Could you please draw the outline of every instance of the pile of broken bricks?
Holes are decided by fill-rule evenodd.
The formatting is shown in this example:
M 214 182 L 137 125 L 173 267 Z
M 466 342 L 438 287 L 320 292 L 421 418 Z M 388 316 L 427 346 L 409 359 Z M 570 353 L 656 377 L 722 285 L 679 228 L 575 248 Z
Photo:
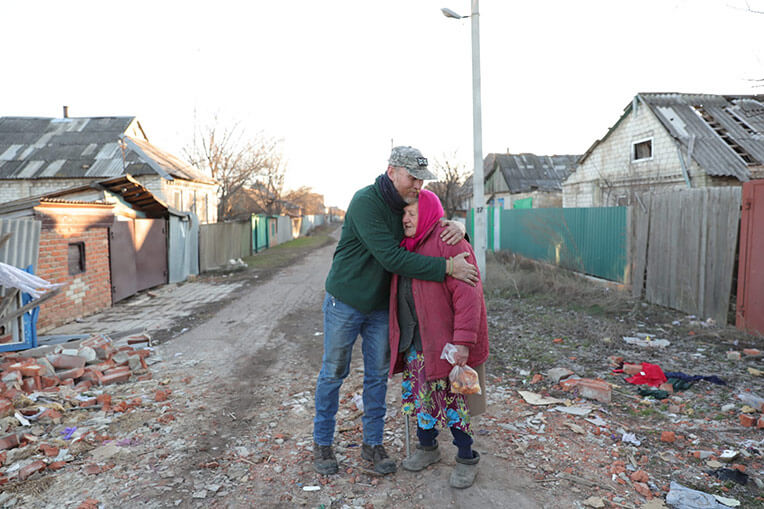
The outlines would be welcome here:
M 110 395 L 103 390 L 106 386 L 131 380 L 147 380 L 152 378 L 146 359 L 151 352 L 149 335 L 143 334 L 124 338 L 117 344 L 105 335 L 94 335 L 86 339 L 58 345 L 48 345 L 16 353 L 0 354 L 0 467 L 11 462 L 10 450 L 32 445 L 46 458 L 29 463 L 12 473 L 0 471 L 0 486 L 11 480 L 22 481 L 42 470 L 63 468 L 67 458 L 60 458 L 60 448 L 40 441 L 40 433 L 46 428 L 60 425 L 63 413 L 76 407 L 86 410 L 100 410 L 106 413 L 125 412 L 131 407 L 125 400 L 113 405 Z M 38 426 L 37 433 L 23 431 L 32 425 Z

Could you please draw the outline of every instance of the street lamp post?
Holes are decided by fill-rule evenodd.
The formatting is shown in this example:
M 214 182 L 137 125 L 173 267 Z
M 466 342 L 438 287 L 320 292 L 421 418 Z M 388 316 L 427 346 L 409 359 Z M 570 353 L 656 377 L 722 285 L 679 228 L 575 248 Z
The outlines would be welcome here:
M 482 278 L 485 278 L 485 256 L 487 240 L 484 189 L 484 178 L 482 148 L 482 119 L 480 69 L 479 13 L 479 0 L 471 0 L 471 25 L 472 59 L 473 109 L 473 148 L 474 158 L 473 191 L 474 225 L 473 232 L 474 249 L 478 267 Z M 449 9 L 443 7 L 442 12 L 446 17 L 460 19 L 468 16 L 461 16 Z

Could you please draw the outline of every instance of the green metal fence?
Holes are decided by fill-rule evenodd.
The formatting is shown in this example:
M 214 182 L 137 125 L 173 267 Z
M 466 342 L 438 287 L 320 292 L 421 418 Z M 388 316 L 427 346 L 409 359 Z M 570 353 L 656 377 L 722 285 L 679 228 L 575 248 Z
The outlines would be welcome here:
M 500 210 L 495 214 L 493 208 L 487 208 L 487 248 L 492 251 L 494 246 L 494 232 L 498 230 L 499 237 L 498 249 L 511 251 L 525 257 L 553 264 L 571 270 L 613 281 L 626 282 L 628 275 L 628 207 L 601 207 L 597 208 L 547 208 Z M 473 239 L 474 211 L 469 211 L 467 223 L 467 231 Z M 499 216 L 499 229 L 494 228 L 495 215 Z
M 269 237 L 268 232 L 267 215 L 257 215 L 253 214 L 251 217 L 252 237 L 252 252 L 256 253 L 269 247 L 268 244 Z

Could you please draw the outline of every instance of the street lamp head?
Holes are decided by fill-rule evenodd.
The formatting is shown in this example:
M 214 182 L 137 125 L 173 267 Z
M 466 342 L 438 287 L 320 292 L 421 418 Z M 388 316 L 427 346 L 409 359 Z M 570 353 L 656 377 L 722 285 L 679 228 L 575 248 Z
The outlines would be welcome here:
M 446 8 L 441 8 L 441 12 L 442 12 L 444 16 L 451 18 L 457 19 L 461 19 L 469 16 L 462 16 L 450 9 Z

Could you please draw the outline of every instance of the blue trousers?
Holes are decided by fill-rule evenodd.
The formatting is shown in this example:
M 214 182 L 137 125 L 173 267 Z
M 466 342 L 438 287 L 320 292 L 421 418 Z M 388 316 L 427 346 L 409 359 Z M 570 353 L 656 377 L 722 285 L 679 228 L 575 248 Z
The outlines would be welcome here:
M 356 339 L 361 335 L 364 366 L 363 392 L 364 414 L 362 419 L 363 427 L 363 442 L 369 445 L 381 445 L 383 440 L 384 420 L 386 412 L 386 400 L 387 382 L 390 358 L 388 310 L 363 313 L 344 303 L 327 293 L 323 304 L 324 326 L 324 350 L 321 369 L 317 381 L 315 396 L 316 414 L 314 420 L 313 439 L 319 445 L 331 445 L 334 439 L 340 387 L 349 373 L 352 352 Z

